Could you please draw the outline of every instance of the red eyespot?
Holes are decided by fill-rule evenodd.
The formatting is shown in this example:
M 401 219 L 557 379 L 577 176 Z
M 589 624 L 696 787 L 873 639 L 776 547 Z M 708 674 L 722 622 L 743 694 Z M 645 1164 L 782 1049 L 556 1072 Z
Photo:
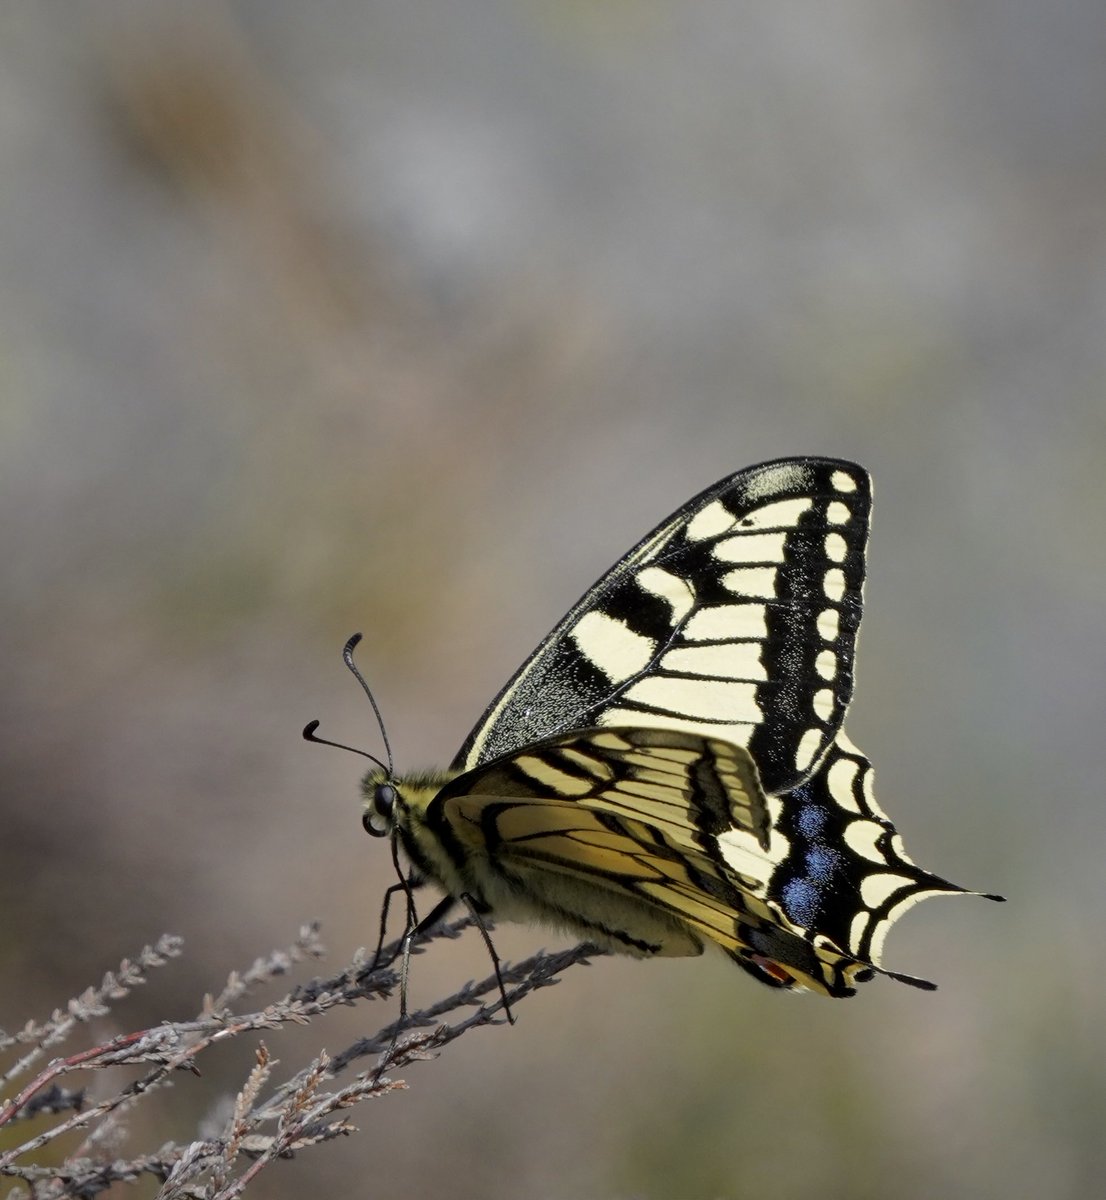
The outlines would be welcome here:
M 752 955 L 750 961 L 763 973 L 787 987 L 793 986 L 795 981 L 793 976 L 780 965 L 772 960 L 759 955 Z

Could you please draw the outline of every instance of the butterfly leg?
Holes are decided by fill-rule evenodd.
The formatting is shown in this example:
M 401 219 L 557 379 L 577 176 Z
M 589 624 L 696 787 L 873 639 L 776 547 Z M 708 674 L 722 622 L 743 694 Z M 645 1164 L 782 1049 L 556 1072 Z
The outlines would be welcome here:
M 385 892 L 381 928 L 381 939 L 377 949 L 377 959 L 381 953 L 388 906 L 392 896 L 399 891 L 405 892 L 407 904 L 407 926 L 401 942 L 402 961 L 400 971 L 400 1015 L 395 1024 L 390 1042 L 375 1072 L 374 1079 L 379 1079 L 385 1067 L 391 1060 L 408 1017 L 408 988 L 409 968 L 412 945 L 417 938 L 438 923 L 456 903 L 456 899 L 448 895 L 439 902 L 424 919 L 416 922 L 412 891 L 426 881 L 413 872 L 398 883 L 390 886 Z M 395 955 L 388 961 L 394 961 Z
M 415 888 L 421 887 L 425 882 L 425 878 L 412 873 L 388 887 L 383 895 L 378 942 L 372 960 L 370 970 L 374 970 L 379 966 L 387 966 L 395 959 L 395 952 L 386 962 L 381 959 L 387 931 L 387 925 L 392 898 L 401 891 L 405 894 L 408 906 L 407 929 L 411 930 L 415 924 L 411 894 Z
M 427 916 L 414 924 L 414 907 L 408 890 L 408 927 L 402 941 L 401 988 L 401 1023 L 408 1016 L 407 999 L 409 968 L 412 945 L 417 938 L 440 922 L 456 903 L 455 898 L 447 895 L 436 905 Z
M 468 893 L 462 893 L 461 898 L 480 932 L 492 962 L 506 1017 L 509 1023 L 513 1025 L 515 1020 L 506 992 L 501 970 L 501 961 L 496 951 L 485 922 L 483 918 L 489 910 Z

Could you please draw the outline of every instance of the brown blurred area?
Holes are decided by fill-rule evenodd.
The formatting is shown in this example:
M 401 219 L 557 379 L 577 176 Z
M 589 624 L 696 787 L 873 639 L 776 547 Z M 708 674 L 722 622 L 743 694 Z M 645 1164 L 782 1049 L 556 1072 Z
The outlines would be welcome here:
M 268 1171 L 264 1195 L 531 1197 L 1075 1197 L 1096 1194 L 1106 1163 L 1099 1118 L 1106 1109 L 1102 740 L 1106 574 L 1106 11 L 1101 4 L 839 5 L 380 3 L 186 5 L 12 5 L 0 13 L 0 756 L 0 1027 L 46 1013 L 165 929 L 186 935 L 188 953 L 125 1010 L 134 1023 L 187 1017 L 227 974 L 319 917 L 336 966 L 374 935 L 388 852 L 360 834 L 356 760 L 302 743 L 302 725 L 378 750 L 371 713 L 337 658 L 354 629 L 401 765 L 445 764 L 496 689 L 580 592 L 648 527 L 715 478 L 764 458 L 808 452 L 854 457 L 874 473 L 877 500 L 852 735 L 875 762 L 881 798 L 923 866 L 1012 899 L 1003 910 L 972 901 L 926 905 L 891 936 L 888 965 L 938 979 L 935 996 L 877 981 L 848 1004 L 775 996 L 719 962 L 596 963 L 524 1005 L 517 1028 L 479 1031 L 409 1077 L 411 1090 L 358 1113 L 362 1134 Z M 415 999 L 487 971 L 474 937 L 416 960 Z M 179 1100 L 178 1119 L 194 1122 L 241 1078 L 238 1061 Z M 500 930 L 507 956 L 556 942 L 546 931 Z M 354 1014 L 312 1034 L 334 1049 L 360 1031 Z

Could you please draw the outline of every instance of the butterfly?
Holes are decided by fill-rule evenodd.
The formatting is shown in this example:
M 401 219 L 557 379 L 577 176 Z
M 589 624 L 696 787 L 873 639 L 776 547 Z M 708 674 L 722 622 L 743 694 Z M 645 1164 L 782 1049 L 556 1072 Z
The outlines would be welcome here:
M 873 795 L 871 765 L 842 732 L 851 697 L 871 505 L 870 477 L 850 461 L 807 457 L 772 461 L 734 473 L 690 500 L 631 549 L 570 609 L 488 707 L 447 770 L 398 777 L 380 763 L 363 778 L 365 829 L 390 839 L 410 864 L 410 883 L 432 882 L 446 894 L 424 926 L 462 900 L 477 915 L 556 926 L 606 950 L 640 957 L 697 955 L 714 946 L 765 985 L 844 997 L 878 973 L 928 989 L 935 985 L 879 965 L 886 932 L 915 902 L 942 893 L 975 894 L 915 866 Z

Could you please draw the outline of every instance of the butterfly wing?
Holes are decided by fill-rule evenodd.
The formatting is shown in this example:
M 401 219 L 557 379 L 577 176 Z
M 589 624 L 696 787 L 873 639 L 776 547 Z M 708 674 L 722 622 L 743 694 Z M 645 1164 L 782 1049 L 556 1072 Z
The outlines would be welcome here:
M 714 943 L 763 982 L 844 997 L 876 970 L 927 988 L 932 984 L 883 970 L 878 959 L 889 927 L 914 904 L 930 895 L 964 890 L 914 866 L 871 794 L 871 766 L 841 732 L 851 694 L 870 508 L 870 483 L 861 468 L 835 459 L 788 459 L 738 472 L 689 502 L 638 544 L 588 591 L 517 672 L 469 736 L 448 774 L 395 781 L 383 768 L 365 781 L 370 799 L 384 792 L 399 837 L 419 872 L 503 919 L 548 921 L 616 950 L 643 955 L 691 955 Z
M 774 817 L 780 855 L 766 894 L 790 922 L 829 939 L 858 959 L 878 965 L 887 932 L 902 915 L 922 899 L 941 894 L 977 894 L 917 867 L 905 854 L 901 837 L 874 799 L 872 766 L 842 732 L 812 778 L 782 798 Z
M 465 772 L 553 734 L 598 726 L 682 729 L 749 747 L 768 793 L 787 791 L 803 783 L 817 767 L 841 725 L 852 692 L 855 639 L 860 620 L 870 501 L 869 476 L 853 463 L 799 457 L 742 470 L 695 497 L 643 539 L 582 597 L 511 679 L 467 739 L 452 766 Z
M 822 764 L 798 791 L 780 798 L 763 792 L 749 751 L 730 743 L 679 730 L 644 729 L 592 729 L 550 738 L 454 779 L 431 803 L 426 818 L 470 873 L 469 887 L 494 912 L 509 918 L 546 920 L 623 951 L 643 955 L 689 955 L 713 942 L 762 981 L 785 987 L 803 986 L 833 996 L 847 996 L 878 967 L 885 932 L 912 904 L 929 895 L 963 890 L 915 867 L 902 851 L 899 836 L 870 796 L 871 767 L 841 734 Z

